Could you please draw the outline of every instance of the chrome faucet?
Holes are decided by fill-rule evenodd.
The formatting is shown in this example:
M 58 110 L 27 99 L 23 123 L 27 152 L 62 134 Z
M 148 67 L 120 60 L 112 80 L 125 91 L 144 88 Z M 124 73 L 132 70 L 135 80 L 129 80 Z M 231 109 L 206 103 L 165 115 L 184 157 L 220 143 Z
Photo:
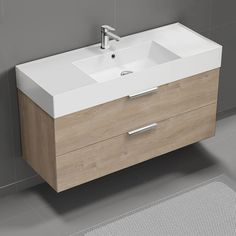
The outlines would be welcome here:
M 116 30 L 112 27 L 107 25 L 103 25 L 102 27 L 101 25 L 101 48 L 104 49 L 108 49 L 110 45 L 109 44 L 109 40 L 112 39 L 117 40 L 115 41 L 120 41 L 121 38 L 115 34 L 110 32 L 110 31 L 114 31 Z

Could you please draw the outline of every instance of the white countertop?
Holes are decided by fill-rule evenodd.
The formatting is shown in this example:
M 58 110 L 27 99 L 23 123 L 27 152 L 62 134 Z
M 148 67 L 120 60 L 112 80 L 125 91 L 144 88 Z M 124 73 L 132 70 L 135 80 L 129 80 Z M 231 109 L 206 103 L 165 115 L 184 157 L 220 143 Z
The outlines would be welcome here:
M 209 70 L 217 68 L 221 66 L 221 61 L 222 47 L 218 44 L 198 34 L 179 23 L 175 23 L 170 25 L 132 35 L 125 37 L 119 42 L 112 42 L 112 48 L 107 50 L 100 49 L 100 44 L 94 45 L 38 60 L 16 66 L 17 82 L 17 87 L 51 116 L 57 118 L 75 112 L 100 104 L 117 99 L 138 91 L 144 90 L 153 86 L 157 86 Z M 102 83 L 98 83 L 89 76 L 83 72 L 73 64 L 76 61 L 94 56 L 101 55 L 108 52 L 117 50 L 147 41 L 152 40 L 179 56 L 179 59 L 160 66 L 159 71 L 154 71 L 160 74 L 159 79 L 146 84 L 142 81 L 132 79 L 128 82 L 122 82 L 117 80 L 112 80 Z M 168 75 L 165 73 L 168 69 Z

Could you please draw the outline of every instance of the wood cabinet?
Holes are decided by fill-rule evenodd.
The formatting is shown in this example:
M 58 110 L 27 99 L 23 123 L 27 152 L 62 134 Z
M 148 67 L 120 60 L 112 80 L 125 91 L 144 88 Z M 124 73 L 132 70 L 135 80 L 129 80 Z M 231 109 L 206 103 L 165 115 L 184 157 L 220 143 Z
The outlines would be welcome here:
M 134 98 L 126 97 L 55 119 L 53 119 L 24 94 L 19 91 L 19 100 L 23 157 L 55 190 L 59 192 L 133 165 L 196 142 L 214 135 L 215 129 L 217 96 L 218 90 L 219 69 L 210 71 L 161 86 L 150 93 Z

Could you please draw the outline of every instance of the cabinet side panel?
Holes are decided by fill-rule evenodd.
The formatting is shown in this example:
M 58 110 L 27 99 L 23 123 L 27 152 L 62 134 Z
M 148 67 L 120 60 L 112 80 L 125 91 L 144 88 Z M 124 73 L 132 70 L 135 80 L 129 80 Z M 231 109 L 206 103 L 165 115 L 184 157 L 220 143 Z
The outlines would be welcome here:
M 18 91 L 19 109 L 20 113 L 21 133 L 22 150 L 23 158 L 37 173 L 55 189 L 57 189 L 56 183 L 55 160 L 55 146 L 54 123 L 54 119 L 53 119 L 24 94 L 19 90 Z

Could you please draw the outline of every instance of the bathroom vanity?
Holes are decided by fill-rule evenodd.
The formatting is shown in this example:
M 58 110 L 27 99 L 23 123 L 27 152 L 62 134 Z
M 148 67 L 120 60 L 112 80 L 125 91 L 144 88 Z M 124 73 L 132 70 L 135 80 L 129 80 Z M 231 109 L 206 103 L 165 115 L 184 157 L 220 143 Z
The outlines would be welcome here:
M 34 170 L 58 192 L 68 189 L 177 149 L 213 136 L 215 132 L 216 113 L 219 75 L 219 70 L 221 63 L 222 47 L 216 43 L 204 37 L 180 24 L 176 23 L 171 25 L 123 37 L 120 42 L 112 42 L 109 49 L 101 49 L 98 44 L 31 62 L 16 66 L 23 157 Z

